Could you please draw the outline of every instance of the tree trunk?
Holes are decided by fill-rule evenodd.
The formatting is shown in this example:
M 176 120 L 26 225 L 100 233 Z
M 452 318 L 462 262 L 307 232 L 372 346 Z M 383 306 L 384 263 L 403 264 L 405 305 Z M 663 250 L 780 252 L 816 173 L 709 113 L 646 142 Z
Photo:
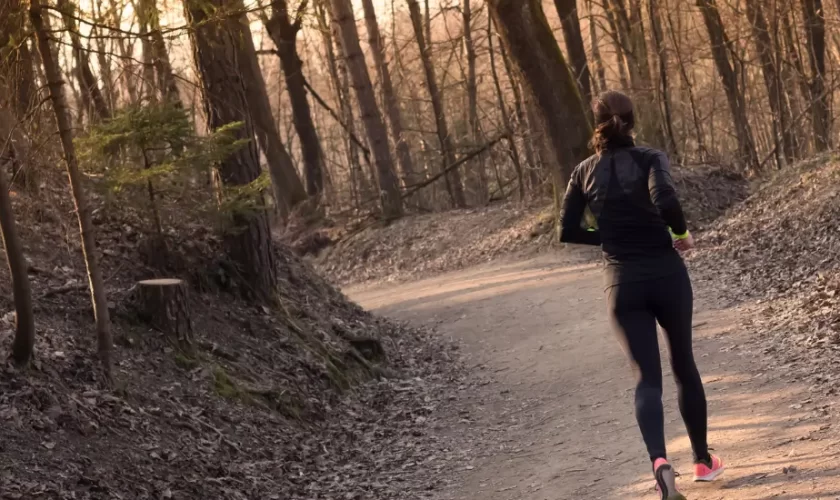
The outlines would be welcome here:
M 431 17 L 430 0 L 424 0 L 424 10 L 423 25 L 425 38 L 427 45 L 432 46 L 433 44 L 431 25 Z
M 398 183 L 389 149 L 388 136 L 376 100 L 366 63 L 361 48 L 351 0 L 330 0 L 333 16 L 337 24 L 341 43 L 346 60 L 348 70 L 361 112 L 361 117 L 365 126 L 377 173 L 383 215 L 387 218 L 399 218 L 402 214 L 402 202 Z
M 604 4 L 605 16 L 610 29 L 611 34 L 610 38 L 612 39 L 617 63 L 621 88 L 626 90 L 630 88 L 630 85 L 627 72 L 627 63 L 625 55 L 625 51 L 621 37 L 621 30 L 619 30 L 613 10 L 610 5 Z
M 140 33 L 140 39 L 142 63 L 142 77 L 140 89 L 140 95 L 141 99 L 147 99 L 153 103 L 158 102 L 157 91 L 163 89 L 158 89 L 156 84 L 154 60 L 151 41 L 148 31 L 150 26 L 147 17 L 149 14 L 147 5 L 138 5 L 138 18 Z M 146 3 L 144 0 L 140 1 Z
M 88 276 L 96 326 L 98 352 L 106 377 L 110 383 L 113 379 L 112 366 L 112 337 L 107 294 L 96 248 L 96 237 L 90 209 L 82 183 L 82 176 L 79 172 L 72 132 L 72 124 L 65 96 L 62 77 L 58 63 L 52 52 L 47 31 L 44 26 L 42 8 L 38 0 L 34 0 L 30 7 L 30 19 L 36 34 L 38 48 L 43 64 L 64 155 L 71 190 L 79 223 L 82 248 Z
M 139 98 L 135 80 L 133 57 L 130 48 L 123 37 L 116 37 L 116 43 L 123 61 L 124 66 L 122 78 L 127 96 L 127 101 L 131 104 L 135 104 Z M 117 27 L 120 23 L 120 12 L 116 0 L 109 0 L 111 18 L 111 22 Z
M 641 137 L 658 147 L 667 150 L 668 146 L 662 121 L 659 112 L 645 107 L 643 103 L 656 103 L 656 97 L 653 91 L 654 85 L 651 73 L 642 17 L 640 0 L 630 0 L 630 7 L 628 12 L 623 0 L 609 0 L 615 14 L 616 24 L 623 51 L 629 58 L 628 66 L 632 91 L 638 104 L 636 108 L 636 127 Z
M 515 111 L 518 125 L 522 130 L 523 142 L 528 170 L 527 175 L 529 185 L 534 192 L 539 184 L 539 171 L 540 167 L 537 161 L 537 157 L 533 147 L 535 142 L 535 135 L 530 123 L 529 117 L 526 113 L 524 101 L 522 96 L 520 79 L 516 77 L 503 43 L 500 43 L 499 47 L 501 56 L 505 70 L 514 98 Z
M 455 163 L 455 152 L 450 134 L 444 104 L 437 83 L 434 66 L 430 56 L 430 51 L 427 45 L 422 23 L 419 5 L 416 0 L 407 0 L 415 36 L 417 40 L 423 65 L 427 85 L 432 103 L 435 118 L 437 134 L 444 160 L 444 168 Z M 460 174 L 457 169 L 451 169 L 445 176 L 452 203 L 456 208 L 463 208 L 467 206 Z
M 492 18 L 488 16 L 487 32 L 488 44 L 488 48 L 490 59 L 490 66 L 491 74 L 496 92 L 498 104 L 502 119 L 503 126 L 507 135 L 507 140 L 509 144 L 511 157 L 517 177 L 519 200 L 524 202 L 525 196 L 525 181 L 519 153 L 516 144 L 513 133 L 513 129 L 507 108 L 498 73 L 496 66 L 495 54 L 493 42 Z
M 561 21 L 563 33 L 569 58 L 582 96 L 589 103 L 593 97 L 590 70 L 587 62 L 578 13 L 577 0 L 554 0 L 557 11 Z
M 386 112 L 390 126 L 397 160 L 401 170 L 404 185 L 409 186 L 418 182 L 414 167 L 409 145 L 403 130 L 403 122 L 398 97 L 394 89 L 389 68 L 385 59 L 385 49 L 372 0 L 362 0 L 369 43 L 374 61 L 378 79 L 382 88 Z
M 551 170 L 556 190 L 562 193 L 574 167 L 589 155 L 587 144 L 591 134 L 591 126 L 575 80 L 552 34 L 539 0 L 492 0 L 489 4 L 496 26 L 513 60 L 517 65 L 529 93 L 533 98 L 541 124 L 557 162 Z
M 153 279 L 138 282 L 138 312 L 142 320 L 166 335 L 169 340 L 181 350 L 189 352 L 193 344 L 193 331 L 189 305 L 189 290 L 186 282 L 179 279 Z
M 595 66 L 595 70 L 597 77 L 597 81 L 598 91 L 603 92 L 607 90 L 606 73 L 602 57 L 600 51 L 600 41 L 598 35 L 595 19 L 592 0 L 588 0 L 589 28 L 589 32 L 592 56 L 591 58 Z
M 20 0 L 15 0 L 0 7 L 0 87 L 4 90 L 0 95 L 0 109 L 5 107 L 11 110 L 16 117 L 23 119 L 35 105 L 38 92 L 34 74 L 32 57 L 26 39 L 26 10 Z M 0 145 L 8 138 L 12 139 L 8 147 L 12 176 L 11 180 L 12 184 L 23 187 L 32 194 L 37 193 L 39 186 L 33 162 L 28 153 L 31 148 L 30 142 L 20 127 L 11 127 L 8 134 L 0 137 Z M 15 122 L 10 119 L 10 124 Z
M 244 86 L 248 114 L 252 121 L 248 130 L 252 130 L 266 159 L 272 183 L 274 198 L 281 217 L 285 218 L 294 208 L 307 199 L 305 190 L 289 153 L 281 140 L 277 125 L 271 112 L 270 102 L 247 18 L 244 13 L 239 15 L 237 28 L 241 34 L 239 38 L 240 42 L 235 48 L 237 52 L 236 62 L 242 75 L 241 82 Z M 225 7 L 229 6 L 244 12 L 241 0 L 219 0 Z
M 359 154 L 359 147 L 350 136 L 355 133 L 355 119 L 352 106 L 347 74 L 345 65 L 339 66 L 332 34 L 331 25 L 327 21 L 323 3 L 326 0 L 319 0 L 316 4 L 316 13 L 318 17 L 319 27 L 323 38 L 329 71 L 340 110 L 340 118 L 346 129 L 347 133 L 343 135 L 345 152 L 348 166 L 351 185 L 351 192 L 353 196 L 358 195 L 356 202 L 356 208 L 360 208 L 359 203 L 360 199 L 369 199 L 371 195 L 371 187 L 362 169 Z
M 23 251 L 23 247 L 18 236 L 14 214 L 9 193 L 9 185 L 6 180 L 6 166 L 0 161 L 0 232 L 6 252 L 6 259 L 10 273 L 16 316 L 16 329 L 12 349 L 12 358 L 17 366 L 24 367 L 29 363 L 34 349 L 35 327 L 30 284 L 28 273 L 28 266 Z M 12 116 L 8 111 L 0 110 L 0 144 L 5 145 L 10 142 L 12 128 L 16 125 Z M 0 147 L 0 160 L 8 155 Z M 0 82 L 0 88 L 4 93 L 9 87 Z
M 694 94 L 693 85 L 691 81 L 682 57 L 682 51 L 680 42 L 678 29 L 675 29 L 668 2 L 666 1 L 665 5 L 666 17 L 668 24 L 671 41 L 674 47 L 681 78 L 687 94 L 694 124 L 697 144 L 701 162 L 706 160 L 708 153 L 705 143 L 704 131 L 702 125 L 698 108 Z
M 649 15 L 655 49 L 657 53 L 659 82 L 656 87 L 657 101 L 660 107 L 661 117 L 668 152 L 671 156 L 674 163 L 678 162 L 678 156 L 676 140 L 673 128 L 670 87 L 668 77 L 668 53 L 665 45 L 660 12 L 656 1 L 649 1 Z
M 812 110 L 815 145 L 818 152 L 827 151 L 831 146 L 831 132 L 829 94 L 826 90 L 825 81 L 826 68 L 825 57 L 825 18 L 822 0 L 802 0 L 803 16 L 811 74 L 810 85 L 810 96 L 813 103 Z
M 76 28 L 73 5 L 67 0 L 58 0 L 57 7 L 61 12 L 64 23 L 69 35 L 79 74 L 81 91 L 89 100 L 97 120 L 108 120 L 111 116 L 111 111 L 102 92 L 99 87 L 97 80 L 91 69 L 88 53 L 82 45 L 80 36 Z
M 102 86 L 102 93 L 108 109 L 115 109 L 117 102 L 115 92 L 112 63 L 112 59 L 106 43 L 108 39 L 106 33 L 102 28 L 96 27 L 91 30 L 91 37 L 95 37 L 97 62 Z M 97 1 L 93 6 L 97 13 L 96 19 L 105 19 L 101 15 L 101 4 Z
M 251 40 L 250 30 L 244 28 L 241 0 L 185 0 L 185 16 L 192 28 L 190 33 L 196 65 L 200 79 L 208 128 L 212 131 L 238 121 L 243 124 L 235 133 L 237 139 L 248 140 L 254 136 L 254 125 L 249 114 L 248 84 L 245 79 L 255 77 L 249 63 L 254 58 L 246 52 L 247 40 Z M 230 214 L 231 227 L 224 236 L 224 244 L 238 274 L 235 278 L 246 296 L 267 302 L 273 298 L 276 282 L 276 272 L 271 235 L 267 215 L 263 210 L 249 213 L 237 212 Z M 253 142 L 249 142 L 219 163 L 217 173 L 223 187 L 234 188 L 248 185 L 257 179 L 261 172 L 257 147 Z M 270 110 L 266 98 L 265 109 Z
M 782 87 L 780 75 L 775 63 L 773 44 L 761 6 L 754 2 L 746 2 L 746 8 L 761 66 L 770 106 L 773 117 L 773 124 L 774 144 L 778 141 L 781 134 L 781 148 L 776 148 L 783 153 L 783 160 L 789 161 L 795 158 L 796 150 L 794 137 L 790 125 L 790 112 Z
M 807 102 L 810 98 L 810 90 L 800 52 L 798 43 L 798 39 L 794 33 L 793 25 L 796 20 L 791 20 L 791 16 L 795 15 L 795 8 L 790 8 L 785 14 L 781 16 L 782 24 L 782 35 L 786 49 L 786 53 L 783 57 L 790 62 L 782 66 L 783 78 L 784 81 L 796 81 L 803 101 L 807 101 L 801 105 L 807 107 Z M 789 102 L 791 109 L 791 116 L 800 116 L 800 109 L 799 100 L 793 95 L 792 95 Z M 800 137 L 798 144 L 800 148 L 807 146 L 809 142 Z M 806 133 L 807 138 L 814 134 Z M 806 151 L 801 151 L 799 155 L 800 157 Z M 780 56 L 779 61 L 784 60 Z M 790 91 L 789 94 L 795 94 Z
M 280 59 L 291 104 L 295 129 L 299 138 L 303 159 L 307 194 L 311 197 L 316 198 L 321 196 L 324 188 L 323 163 L 321 144 L 313 119 L 304 82 L 303 63 L 298 54 L 297 43 L 297 36 L 302 26 L 303 18 L 308 1 L 302 2 L 293 22 L 289 17 L 287 0 L 272 0 L 271 18 L 263 14 L 263 21 L 269 34 L 275 45 Z
M 478 95 L 476 71 L 476 52 L 472 34 L 472 17 L 471 0 L 462 0 L 462 11 L 464 48 L 466 53 L 467 65 L 466 85 L 468 101 L 467 106 L 467 123 L 469 128 L 470 140 L 475 148 L 483 141 L 478 114 Z M 489 195 L 487 177 L 485 169 L 485 154 L 478 154 L 470 166 L 474 177 L 478 180 L 477 187 L 479 191 L 477 198 L 478 203 L 482 205 L 487 203 Z
M 142 27 L 148 34 L 148 48 L 155 73 L 155 83 L 164 100 L 177 105 L 182 104 L 177 86 L 175 74 L 171 65 L 169 56 L 165 41 L 161 32 L 159 13 L 156 0 L 140 0 L 138 16 Z
M 734 56 L 731 44 L 725 32 L 722 20 L 714 0 L 697 0 L 697 5 L 701 10 L 708 32 L 711 44 L 712 54 L 726 94 L 736 132 L 739 148 L 739 161 L 745 163 L 748 170 L 757 171 L 760 167 L 752 131 L 749 123 L 744 95 L 739 87 L 737 73 L 730 60 Z

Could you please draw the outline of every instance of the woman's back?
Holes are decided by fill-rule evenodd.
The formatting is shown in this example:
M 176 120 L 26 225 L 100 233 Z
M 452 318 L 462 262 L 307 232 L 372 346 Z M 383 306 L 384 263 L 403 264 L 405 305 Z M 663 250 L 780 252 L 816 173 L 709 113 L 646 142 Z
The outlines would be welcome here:
M 684 269 L 682 259 L 674 248 L 669 229 L 675 234 L 688 236 L 686 223 L 670 173 L 667 155 L 659 150 L 636 146 L 631 133 L 634 123 L 632 103 L 623 93 L 605 93 L 592 107 L 598 122 L 592 143 L 596 154 L 578 165 L 573 172 L 564 201 L 561 242 L 601 245 L 607 262 L 607 287 L 623 282 L 660 278 Z M 585 231 L 579 226 L 586 205 L 597 219 L 598 231 Z
M 667 159 L 663 152 L 643 147 L 628 147 L 608 151 L 591 157 L 579 165 L 575 172 L 589 207 L 597 219 L 603 251 L 608 262 L 616 264 L 642 260 L 674 251 L 668 228 L 653 200 L 675 196 L 667 169 Z

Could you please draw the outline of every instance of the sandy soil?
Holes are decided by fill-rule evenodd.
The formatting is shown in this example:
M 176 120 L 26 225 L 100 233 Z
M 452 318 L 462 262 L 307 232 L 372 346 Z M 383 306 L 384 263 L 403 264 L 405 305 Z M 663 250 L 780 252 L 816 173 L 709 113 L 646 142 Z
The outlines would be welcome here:
M 465 386 L 451 408 L 442 409 L 440 432 L 467 459 L 452 464 L 450 477 L 441 477 L 441 500 L 655 499 L 649 466 L 633 416 L 633 377 L 623 353 L 609 329 L 603 302 L 600 271 L 595 265 L 569 262 L 549 255 L 534 261 L 497 263 L 411 283 L 345 288 L 352 299 L 375 312 L 421 325 L 434 326 L 441 336 L 453 337 L 462 342 L 465 359 L 484 382 L 479 389 Z M 670 458 L 682 475 L 678 483 L 690 500 L 840 499 L 840 428 L 832 410 L 835 400 L 812 398 L 807 387 L 794 379 L 792 368 L 762 354 L 761 345 L 736 326 L 750 311 L 718 305 L 711 284 L 698 282 L 694 345 L 710 403 L 710 445 L 728 461 L 728 472 L 716 483 L 698 486 L 691 482 L 690 450 L 677 409 L 673 380 L 667 367 L 667 352 L 663 342 L 663 368 L 666 374 L 666 418 Z

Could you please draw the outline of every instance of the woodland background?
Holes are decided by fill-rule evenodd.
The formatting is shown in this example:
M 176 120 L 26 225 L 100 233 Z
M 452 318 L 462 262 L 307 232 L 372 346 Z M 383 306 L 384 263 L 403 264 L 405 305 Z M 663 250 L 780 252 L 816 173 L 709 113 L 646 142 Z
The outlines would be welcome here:
M 623 89 L 637 102 L 637 141 L 668 151 L 693 229 L 702 230 L 710 252 L 696 257 L 739 301 L 759 296 L 779 302 L 765 332 L 797 330 L 798 345 L 824 348 L 837 340 L 834 302 L 836 201 L 834 157 L 838 82 L 840 2 L 673 0 L 378 0 L 85 0 L 9 0 L 0 7 L 0 215 L 7 267 L 0 274 L 0 337 L 12 360 L 0 378 L 0 419 L 8 423 L 2 439 L 7 455 L 24 466 L 3 465 L 3 493 L 21 498 L 75 491 L 79 498 L 171 498 L 173 491 L 189 498 L 319 498 L 337 494 L 390 498 L 434 488 L 434 479 L 405 465 L 451 459 L 425 423 L 430 407 L 446 401 L 452 386 L 478 384 L 457 362 L 456 345 L 373 316 L 348 301 L 330 284 L 413 277 L 483 262 L 505 254 L 553 249 L 556 203 L 575 164 L 590 154 L 591 100 L 604 89 Z M 819 304 L 819 314 L 804 315 L 803 302 Z

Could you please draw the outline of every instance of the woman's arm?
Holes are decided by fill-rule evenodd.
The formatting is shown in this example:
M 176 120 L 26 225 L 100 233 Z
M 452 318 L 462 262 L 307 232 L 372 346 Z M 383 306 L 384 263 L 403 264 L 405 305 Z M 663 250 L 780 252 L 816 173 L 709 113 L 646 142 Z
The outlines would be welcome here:
M 586 206 L 586 200 L 583 192 L 577 179 L 577 170 L 568 185 L 563 202 L 561 214 L 561 230 L 560 241 L 566 243 L 590 245 L 596 246 L 601 244 L 600 232 L 592 228 L 586 230 L 580 227 Z
M 662 218 L 677 238 L 685 236 L 688 231 L 687 224 L 671 176 L 669 162 L 667 156 L 661 152 L 657 152 L 650 167 L 649 176 L 649 189 L 652 202 L 658 209 Z

